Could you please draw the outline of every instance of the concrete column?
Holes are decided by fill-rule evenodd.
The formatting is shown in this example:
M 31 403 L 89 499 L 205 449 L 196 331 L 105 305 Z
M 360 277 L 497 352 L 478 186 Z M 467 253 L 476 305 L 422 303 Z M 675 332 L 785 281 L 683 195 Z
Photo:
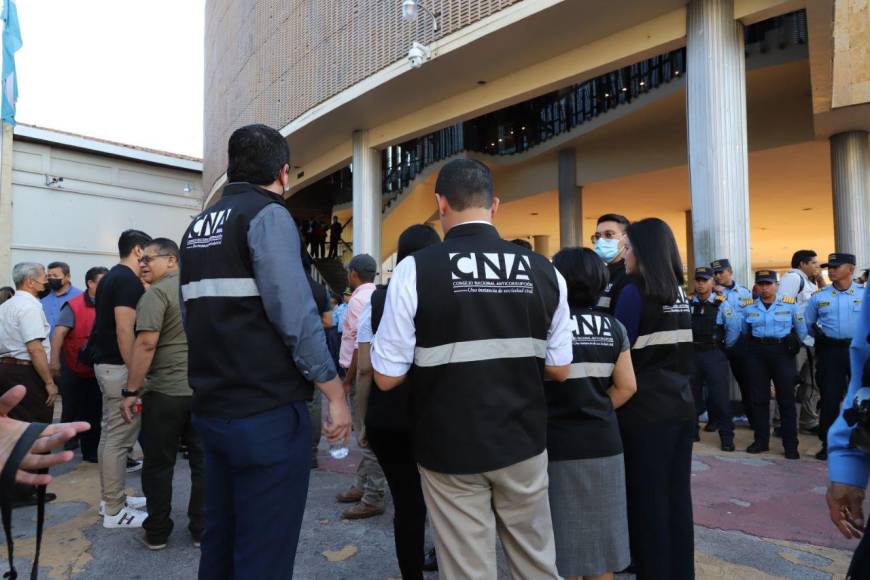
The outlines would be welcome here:
M 836 251 L 856 254 L 859 269 L 868 267 L 866 260 L 870 259 L 870 233 L 867 226 L 870 221 L 870 153 L 868 143 L 868 131 L 851 131 L 834 135 L 830 137 L 833 201 Z
M 750 245 L 746 108 L 745 61 L 742 24 L 734 20 L 734 0 L 689 0 L 687 15 L 687 104 L 688 148 L 695 263 L 702 264 L 717 258 L 730 258 L 737 280 L 743 284 L 748 284 L 751 268 Z
M 577 185 L 576 166 L 576 154 L 574 149 L 559 150 L 558 179 L 558 187 L 560 242 L 561 247 L 569 247 L 582 246 L 583 242 L 582 233 L 582 188 Z
M 533 243 L 534 251 L 545 256 L 550 257 L 550 235 L 533 235 Z
M 381 159 L 379 151 L 370 147 L 368 131 L 354 131 L 352 142 L 353 159 L 352 163 L 353 207 L 353 255 L 365 253 L 373 256 L 378 264 L 382 263 L 381 248 L 382 189 L 381 178 Z
M 686 230 L 686 248 L 687 262 L 686 267 L 688 286 L 691 290 L 694 277 L 694 272 L 699 263 L 696 261 L 694 253 L 694 242 L 692 216 L 692 210 L 685 210 Z M 701 265 L 706 265 L 706 263 L 701 263 Z

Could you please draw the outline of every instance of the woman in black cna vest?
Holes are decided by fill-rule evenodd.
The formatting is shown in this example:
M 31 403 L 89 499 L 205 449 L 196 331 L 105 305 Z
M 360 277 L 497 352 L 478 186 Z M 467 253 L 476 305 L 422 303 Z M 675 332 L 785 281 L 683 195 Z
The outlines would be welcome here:
M 547 448 L 549 457 L 549 493 L 556 547 L 557 569 L 564 578 L 601 577 L 626 568 L 630 562 L 624 464 L 621 438 L 615 409 L 626 403 L 637 390 L 626 331 L 622 324 L 611 315 L 593 310 L 608 281 L 608 269 L 593 250 L 586 248 L 566 248 L 556 254 L 552 262 L 566 280 L 571 317 L 573 357 L 568 380 L 562 383 L 547 381 L 545 387 L 548 406 Z
M 637 393 L 618 411 L 625 461 L 630 543 L 633 562 L 639 580 L 682 580 L 694 577 L 693 530 L 690 478 L 695 412 L 690 383 L 693 355 L 690 309 L 684 289 L 683 267 L 672 232 L 666 223 L 655 217 L 633 223 L 628 227 L 625 254 L 626 268 L 632 280 L 621 292 L 615 315 L 625 326 L 632 346 L 631 353 L 637 380 Z

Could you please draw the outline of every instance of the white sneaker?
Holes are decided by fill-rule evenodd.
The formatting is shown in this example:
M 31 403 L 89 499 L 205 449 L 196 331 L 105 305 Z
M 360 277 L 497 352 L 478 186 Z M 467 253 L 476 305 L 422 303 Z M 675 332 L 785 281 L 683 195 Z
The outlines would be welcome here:
M 147 513 L 127 507 L 123 507 L 117 514 L 112 516 L 107 514 L 103 516 L 103 527 L 108 528 L 141 528 L 144 522 L 147 517 Z
M 127 496 L 125 506 L 136 510 L 145 511 L 147 508 L 147 499 L 143 496 Z M 99 510 L 99 516 L 105 516 L 105 501 L 100 501 Z

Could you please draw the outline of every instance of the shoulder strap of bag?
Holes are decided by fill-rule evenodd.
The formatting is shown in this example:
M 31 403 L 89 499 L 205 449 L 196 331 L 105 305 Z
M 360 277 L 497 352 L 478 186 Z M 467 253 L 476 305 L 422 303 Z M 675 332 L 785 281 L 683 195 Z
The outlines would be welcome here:
M 12 498 L 14 494 L 16 473 L 21 463 L 34 443 L 48 425 L 43 423 L 31 423 L 27 428 L 15 445 L 0 475 L 0 511 L 7 545 L 9 565 L 10 569 L 2 577 L 14 580 L 18 578 L 18 574 L 13 562 L 13 544 L 11 524 L 12 510 Z M 45 508 L 45 486 L 37 486 L 37 523 L 36 542 L 30 579 L 35 580 L 38 576 L 38 566 L 44 522 Z

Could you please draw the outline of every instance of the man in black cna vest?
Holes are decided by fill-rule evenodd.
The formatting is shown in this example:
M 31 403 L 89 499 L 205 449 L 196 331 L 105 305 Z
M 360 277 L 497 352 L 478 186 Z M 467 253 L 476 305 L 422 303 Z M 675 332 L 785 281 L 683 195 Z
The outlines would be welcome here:
M 284 204 L 282 194 L 289 181 L 289 148 L 280 133 L 263 125 L 250 125 L 236 130 L 229 139 L 227 181 L 219 201 L 196 217 L 183 236 L 181 247 L 181 292 L 185 325 L 189 346 L 189 382 L 194 392 L 192 405 L 193 421 L 204 451 L 204 529 L 199 574 L 201 580 L 243 577 L 276 580 L 291 579 L 308 487 L 311 440 L 310 420 L 306 405 L 316 385 L 328 398 L 331 424 L 323 427 L 329 441 L 348 440 L 351 417 L 302 264 L 298 230 Z
M 424 249 L 403 260 L 394 271 L 388 290 L 383 316 L 372 345 L 371 358 L 377 384 L 383 390 L 393 389 L 411 374 L 414 452 L 420 469 L 423 490 L 434 531 L 439 569 L 445 578 L 495 578 L 497 574 L 495 551 L 497 525 L 514 578 L 557 578 L 553 532 L 548 497 L 545 379 L 565 381 L 573 355 L 565 281 L 545 257 L 501 239 L 491 222 L 498 206 L 489 169 L 478 161 L 458 158 L 442 167 L 435 186 L 437 208 L 445 234 L 444 242 Z

